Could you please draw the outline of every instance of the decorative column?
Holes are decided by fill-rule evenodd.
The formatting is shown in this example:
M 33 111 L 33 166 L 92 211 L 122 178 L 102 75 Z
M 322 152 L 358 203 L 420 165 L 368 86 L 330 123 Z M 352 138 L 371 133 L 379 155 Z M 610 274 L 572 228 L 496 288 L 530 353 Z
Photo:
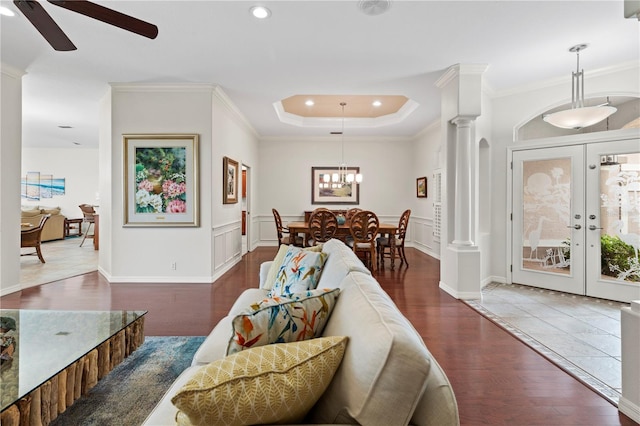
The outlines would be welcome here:
M 446 242 L 446 246 L 441 246 L 440 271 L 440 288 L 457 299 L 480 299 L 483 278 L 482 255 L 476 233 L 476 224 L 478 220 L 478 171 L 476 162 L 478 157 L 476 139 L 477 125 L 481 112 L 483 94 L 482 89 L 482 76 L 488 65 L 482 64 L 458 64 L 449 68 L 435 84 L 441 89 L 441 112 L 442 144 L 444 155 L 442 167 L 444 173 L 446 185 L 443 192 L 441 240 Z
M 471 127 L 473 120 L 467 117 L 457 117 L 451 121 L 457 126 L 456 137 L 455 180 L 455 201 L 454 210 L 455 214 L 454 225 L 454 238 L 451 244 L 462 247 L 474 246 L 471 233 L 472 227 L 471 223 L 473 210 L 472 205 L 472 188 L 471 172 L 473 171 L 471 161 Z

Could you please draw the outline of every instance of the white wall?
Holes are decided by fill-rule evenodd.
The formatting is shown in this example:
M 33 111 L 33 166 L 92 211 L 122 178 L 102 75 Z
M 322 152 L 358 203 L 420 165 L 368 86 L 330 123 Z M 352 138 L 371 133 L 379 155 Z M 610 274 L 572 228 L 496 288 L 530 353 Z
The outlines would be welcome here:
M 435 170 L 442 167 L 440 122 L 438 121 L 428 127 L 416 137 L 413 143 L 413 148 L 411 168 L 414 172 L 415 178 L 427 176 L 427 198 L 417 198 L 415 194 L 415 184 L 414 182 L 413 206 L 410 221 L 411 226 L 410 239 L 414 247 L 439 259 L 440 255 L 440 242 L 434 241 L 433 232 L 433 205 L 435 192 L 433 174 Z
M 78 206 L 85 203 L 99 206 L 100 202 L 96 197 L 98 190 L 99 171 L 98 149 L 78 148 L 65 149 L 61 148 L 22 148 L 22 161 L 21 176 L 25 176 L 27 172 L 39 172 L 43 174 L 51 174 L 55 178 L 65 178 L 65 195 L 37 200 L 31 200 L 21 199 L 21 205 L 36 205 L 56 207 L 61 207 L 61 213 L 68 218 L 82 218 L 82 213 Z
M 20 266 L 20 212 L 18 206 L 20 202 L 20 186 L 19 167 L 21 154 L 22 124 L 22 80 L 23 72 L 1 64 L 0 69 L 0 107 L 2 112 L 0 116 L 0 194 L 2 202 L 0 204 L 0 296 L 19 290 Z
M 241 242 L 240 229 L 241 221 L 240 204 L 222 206 L 222 154 L 240 161 L 255 161 L 256 139 L 246 126 L 238 125 L 242 120 L 232 119 L 234 112 L 224 98 L 224 94 L 213 85 L 201 84 L 130 85 L 112 84 L 111 94 L 103 100 L 101 107 L 103 122 L 101 133 L 100 163 L 108 170 L 101 171 L 100 192 L 107 191 L 110 195 L 101 198 L 100 230 L 107 238 L 101 238 L 99 267 L 101 272 L 112 282 L 195 282 L 210 283 L 239 261 Z M 199 135 L 199 189 L 200 225 L 196 227 L 123 227 L 123 147 L 122 134 L 194 133 Z M 176 270 L 171 269 L 171 263 L 176 263 Z
M 341 140 L 338 136 L 334 138 L 273 138 L 260 140 L 259 149 L 260 178 L 257 182 L 258 200 L 258 209 L 254 208 L 254 221 L 259 214 L 259 239 L 265 244 L 277 244 L 275 225 L 271 209 L 276 208 L 280 213 L 284 223 L 303 219 L 304 211 L 322 207 L 333 209 L 347 209 L 355 205 L 312 205 L 311 188 L 312 167 L 337 167 L 341 160 Z M 415 188 L 417 175 L 413 168 L 413 142 L 409 139 L 373 138 L 351 138 L 345 136 L 344 157 L 348 166 L 359 167 L 364 179 L 360 187 L 360 203 L 357 207 L 374 211 L 382 222 L 397 223 L 403 211 L 415 207 Z M 429 170 L 422 169 L 422 176 Z

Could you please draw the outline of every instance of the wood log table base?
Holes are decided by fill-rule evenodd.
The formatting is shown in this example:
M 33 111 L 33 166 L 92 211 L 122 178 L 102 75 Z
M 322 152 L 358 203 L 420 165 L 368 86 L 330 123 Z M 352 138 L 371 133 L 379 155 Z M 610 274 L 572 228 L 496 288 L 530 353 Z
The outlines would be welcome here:
M 102 378 L 140 346 L 144 343 L 144 315 L 122 330 L 40 386 L 1 413 L 0 422 L 2 426 L 26 425 L 33 426 L 46 426 L 76 401 L 81 396 L 87 394 L 97 383 Z

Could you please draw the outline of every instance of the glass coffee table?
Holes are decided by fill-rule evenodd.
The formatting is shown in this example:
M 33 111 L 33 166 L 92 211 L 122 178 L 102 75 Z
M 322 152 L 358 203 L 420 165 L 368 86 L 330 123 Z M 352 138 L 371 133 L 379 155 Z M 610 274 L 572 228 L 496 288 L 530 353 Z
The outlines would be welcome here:
M 147 311 L 66 311 L 44 310 L 0 310 L 0 328 L 3 352 L 0 356 L 0 396 L 1 406 L 0 423 L 24 420 L 26 410 L 31 410 L 31 416 L 38 413 L 44 426 L 53 420 L 77 399 L 84 394 L 126 357 L 144 342 L 144 316 Z

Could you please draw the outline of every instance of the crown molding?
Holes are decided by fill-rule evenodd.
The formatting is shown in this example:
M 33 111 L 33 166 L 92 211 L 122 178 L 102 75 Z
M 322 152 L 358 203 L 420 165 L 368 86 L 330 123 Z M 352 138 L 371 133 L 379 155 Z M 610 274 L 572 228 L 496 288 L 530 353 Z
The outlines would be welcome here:
M 511 96 L 557 86 L 570 84 L 570 75 L 569 72 L 564 77 L 557 77 L 549 79 L 502 90 L 493 90 L 487 93 L 493 98 L 498 98 Z M 636 61 L 630 61 L 593 70 L 589 70 L 585 72 L 585 78 L 591 78 L 605 76 L 611 74 L 640 68 L 640 64 Z
M 0 63 L 0 71 L 1 73 L 10 77 L 18 79 L 27 74 L 26 72 L 22 70 L 4 63 Z
M 213 92 L 214 96 L 220 100 L 227 109 L 229 111 L 230 111 L 245 129 L 249 131 L 254 137 L 259 138 L 259 134 L 243 113 L 237 107 L 219 85 L 215 85 Z

